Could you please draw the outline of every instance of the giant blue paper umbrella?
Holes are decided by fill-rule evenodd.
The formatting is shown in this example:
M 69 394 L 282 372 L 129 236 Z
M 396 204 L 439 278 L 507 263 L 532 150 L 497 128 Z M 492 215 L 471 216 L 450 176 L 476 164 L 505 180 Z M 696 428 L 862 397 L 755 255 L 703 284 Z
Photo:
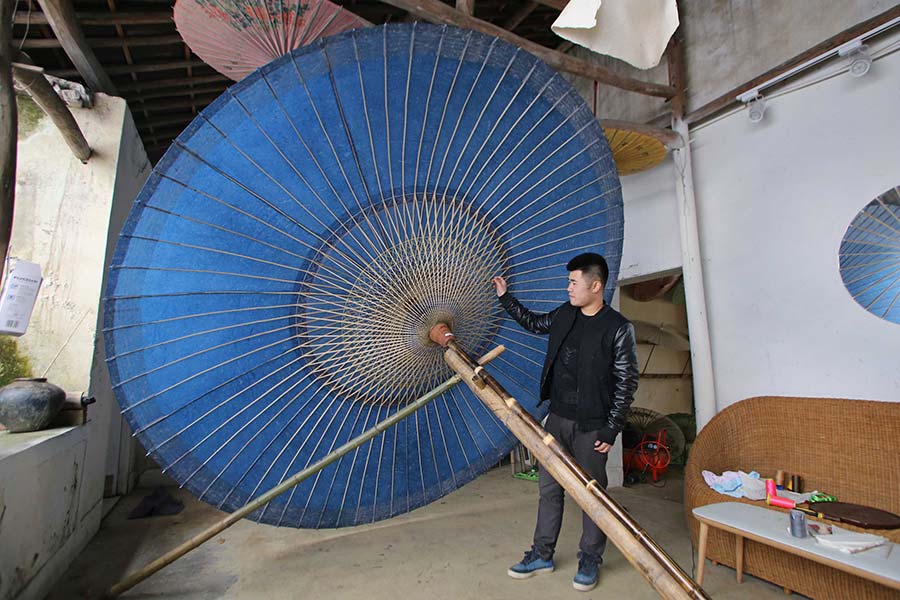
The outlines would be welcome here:
M 845 286 L 853 297 L 864 309 L 890 322 L 900 323 L 900 186 L 890 190 L 879 196 L 860 211 L 851 223 L 841 243 L 839 255 L 841 276 Z
M 570 84 L 534 56 L 494 38 L 461 29 L 414 24 L 359 30 L 326 39 L 275 60 L 226 91 L 180 135 L 152 173 L 122 231 L 108 281 L 105 330 L 110 374 L 124 415 L 146 449 L 173 478 L 201 499 L 231 512 L 401 408 L 452 374 L 426 333 L 434 323 L 447 322 L 474 356 L 502 343 L 509 349 L 491 366 L 499 381 L 535 415 L 540 368 L 547 341 L 520 328 L 502 312 L 489 280 L 493 275 L 505 274 L 518 297 L 536 311 L 549 311 L 565 300 L 566 260 L 583 250 L 604 253 L 612 267 L 606 300 L 612 296 L 622 245 L 622 205 L 616 169 L 598 122 Z M 509 431 L 467 390 L 458 387 L 253 514 L 262 522 L 303 527 L 346 526 L 391 517 L 440 498 L 497 463 L 516 443 Z

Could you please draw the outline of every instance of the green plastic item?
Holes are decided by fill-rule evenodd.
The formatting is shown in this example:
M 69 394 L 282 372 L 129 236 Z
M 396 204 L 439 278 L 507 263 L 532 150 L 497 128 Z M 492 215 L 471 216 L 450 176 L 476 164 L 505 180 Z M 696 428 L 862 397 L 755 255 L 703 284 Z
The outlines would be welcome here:
M 527 471 L 520 472 L 513 475 L 514 478 L 537 482 L 538 480 L 538 472 L 536 468 L 532 468 L 531 470 Z

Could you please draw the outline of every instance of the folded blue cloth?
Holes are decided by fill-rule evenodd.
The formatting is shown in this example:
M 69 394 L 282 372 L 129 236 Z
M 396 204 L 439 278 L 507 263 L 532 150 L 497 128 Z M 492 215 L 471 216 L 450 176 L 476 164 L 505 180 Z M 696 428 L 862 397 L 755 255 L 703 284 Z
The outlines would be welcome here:
M 737 472 L 733 471 L 725 471 L 722 475 L 718 475 L 709 471 L 703 470 L 702 475 L 706 483 L 714 490 L 722 494 L 737 498 L 748 496 L 745 489 L 745 479 L 759 480 L 759 474 L 755 471 L 748 473 L 741 471 Z

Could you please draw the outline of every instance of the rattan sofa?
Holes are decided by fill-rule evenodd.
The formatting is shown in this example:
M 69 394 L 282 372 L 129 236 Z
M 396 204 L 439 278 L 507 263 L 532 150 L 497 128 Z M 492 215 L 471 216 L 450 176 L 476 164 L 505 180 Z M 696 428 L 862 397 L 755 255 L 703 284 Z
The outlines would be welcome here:
M 900 514 L 900 462 L 897 445 L 900 441 L 900 403 L 818 398 L 754 397 L 734 404 L 717 414 L 698 435 L 685 469 L 685 489 L 684 508 L 695 549 L 700 525 L 691 512 L 695 507 L 734 499 L 716 492 L 707 486 L 700 473 L 704 470 L 721 473 L 727 470 L 758 471 L 761 475 L 772 477 L 777 469 L 803 476 L 806 490 L 817 489 L 836 496 L 842 501 L 864 504 Z M 900 594 L 895 590 L 752 541 L 747 539 L 744 550 L 744 572 L 816 599 L 898 599 Z M 710 527 L 707 552 L 708 558 L 731 567 L 735 566 L 735 538 L 729 533 Z M 900 529 L 870 531 L 900 543 Z M 761 505 L 742 499 L 736 501 Z

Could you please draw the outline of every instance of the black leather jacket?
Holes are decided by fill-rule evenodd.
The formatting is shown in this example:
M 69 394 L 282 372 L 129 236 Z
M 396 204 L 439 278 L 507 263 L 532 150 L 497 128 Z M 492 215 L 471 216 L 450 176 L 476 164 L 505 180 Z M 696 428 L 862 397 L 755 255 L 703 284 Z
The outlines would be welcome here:
M 577 425 L 581 431 L 598 431 L 598 440 L 613 444 L 616 436 L 624 427 L 637 386 L 639 375 L 634 329 L 628 320 L 606 304 L 598 314 L 599 319 L 591 319 L 590 329 L 585 331 L 579 352 Z M 549 333 L 548 347 L 541 378 L 540 403 L 550 398 L 553 365 L 563 341 L 574 323 L 578 309 L 567 302 L 546 314 L 533 313 L 510 294 L 500 296 L 501 303 L 510 316 L 526 329 L 536 333 Z

